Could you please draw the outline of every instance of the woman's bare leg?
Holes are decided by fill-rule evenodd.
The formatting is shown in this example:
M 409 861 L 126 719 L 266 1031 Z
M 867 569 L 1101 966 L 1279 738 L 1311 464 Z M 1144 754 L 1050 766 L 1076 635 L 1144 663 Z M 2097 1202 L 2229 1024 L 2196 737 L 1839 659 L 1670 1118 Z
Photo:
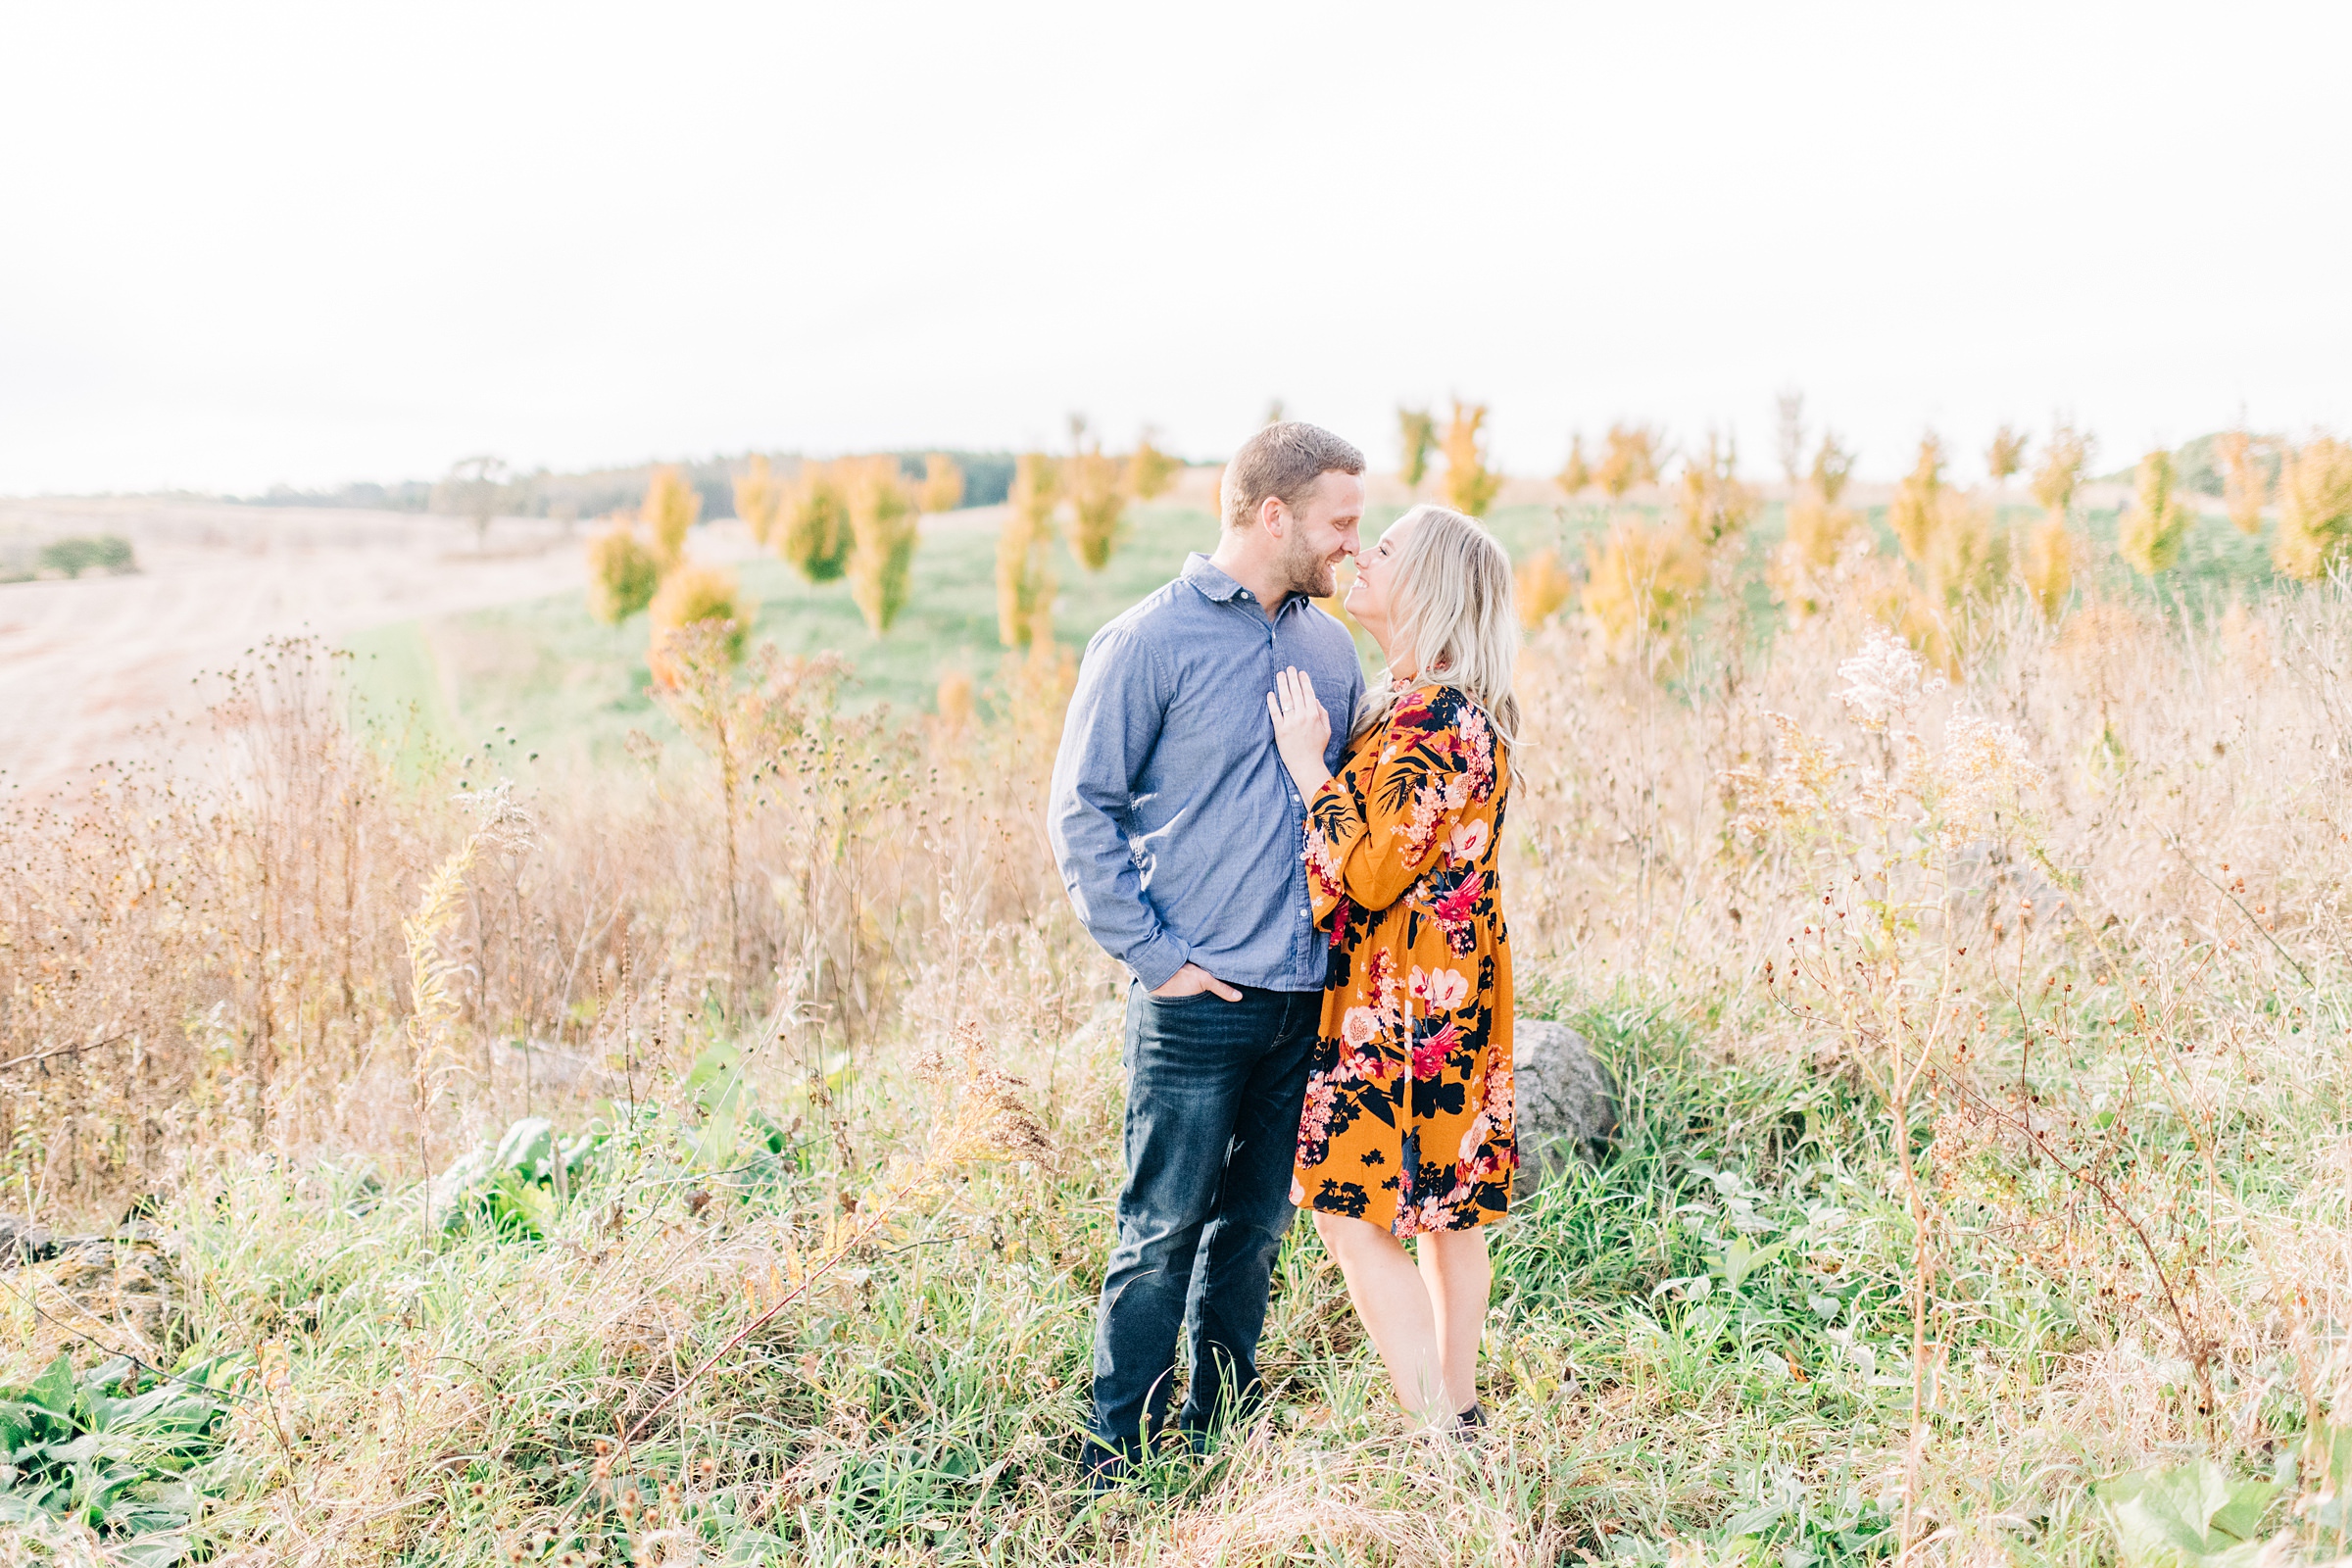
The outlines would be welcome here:
M 1419 1273 L 1434 1310 L 1434 1328 L 1446 1412 L 1465 1412 L 1478 1402 L 1477 1380 L 1478 1354 L 1490 1299 L 1491 1274 L 1485 1226 L 1477 1226 L 1462 1230 L 1428 1232 L 1418 1238 Z
M 1342 1215 L 1317 1210 L 1314 1217 L 1318 1234 L 1340 1263 L 1353 1305 L 1383 1358 L 1398 1399 L 1409 1413 L 1432 1424 L 1447 1422 L 1459 1407 L 1446 1403 L 1447 1392 L 1431 1294 L 1410 1254 L 1387 1230 Z

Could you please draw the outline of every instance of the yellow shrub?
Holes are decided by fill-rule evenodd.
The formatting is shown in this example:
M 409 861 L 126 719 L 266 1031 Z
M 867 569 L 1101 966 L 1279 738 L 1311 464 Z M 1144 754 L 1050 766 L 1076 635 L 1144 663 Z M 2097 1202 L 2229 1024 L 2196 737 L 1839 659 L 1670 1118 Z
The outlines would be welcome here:
M 1644 636 L 1665 636 L 1680 626 L 1695 607 L 1706 576 L 1704 554 L 1686 529 L 1621 516 L 1602 540 L 1587 542 L 1590 574 L 1582 599 L 1584 612 L 1592 617 L 1613 653 L 1625 653 Z
M 1931 431 L 1923 436 L 1914 468 L 1901 482 L 1886 518 L 1905 556 L 1914 563 L 1926 563 L 1931 542 L 1943 515 L 1946 491 L 1943 479 L 1944 457 L 1940 439 Z
M 782 527 L 776 542 L 780 553 L 809 583 L 837 580 L 845 572 L 854 541 L 849 516 L 846 473 L 835 464 L 804 463 L 782 507 Z
M 1148 501 L 1154 499 L 1167 491 L 1181 466 L 1177 460 L 1156 447 L 1148 428 L 1139 438 L 1136 448 L 1127 460 L 1125 480 L 1127 488 L 1136 499 Z
M 1825 571 L 1833 566 L 1859 526 L 1860 518 L 1854 511 L 1827 503 L 1816 487 L 1807 486 L 1791 499 L 1787 510 L 1787 550 L 1791 559 L 1814 570 Z
M 1575 587 L 1574 580 L 1562 564 L 1556 550 L 1545 549 L 1519 564 L 1515 572 L 1515 594 L 1518 612 L 1524 628 L 1532 631 L 1550 619 L 1567 601 Z
M 767 544 L 781 511 L 783 490 L 772 473 L 765 455 L 753 455 L 744 472 L 733 476 L 733 491 L 736 515 L 745 522 L 755 541 L 762 545 Z
M 1416 489 L 1427 476 L 1430 456 L 1435 439 L 1434 418 L 1428 411 L 1400 407 L 1397 411 L 1401 459 L 1400 476 L 1409 487 Z
M 2223 470 L 2226 508 L 2232 524 L 2243 533 L 2252 534 L 2260 532 L 2262 508 L 2268 500 L 2269 476 L 2254 460 L 2254 441 L 2243 428 L 2224 433 L 2217 444 L 2217 455 Z
M 2147 453 L 2138 465 L 2134 499 L 2119 525 L 2118 553 L 2142 575 L 2152 576 L 2171 568 L 2176 563 L 2195 514 L 2174 494 L 2174 465 L 2169 453 L 2160 449 Z
M 2029 438 L 2022 432 L 2003 422 L 1997 429 L 1989 444 L 1985 456 L 1988 472 L 1995 485 L 2003 485 L 2022 468 Z
M 1565 494 L 1573 498 L 1592 486 L 1593 475 L 1583 447 L 1581 432 L 1572 432 L 1571 450 L 1567 460 L 1555 480 Z
M 1658 431 L 1648 425 L 1630 425 L 1619 421 L 1608 430 L 1602 459 L 1594 476 L 1612 501 L 1620 500 L 1633 489 L 1658 480 L 1663 441 Z
M 2028 537 L 2021 571 L 2026 588 L 2046 618 L 2056 619 L 2072 590 L 2078 547 L 2062 514 L 2049 514 L 2036 523 Z
M 1069 547 L 1082 565 L 1091 572 L 1100 572 L 1107 564 L 1120 539 L 1127 499 L 1118 463 L 1096 450 L 1082 452 L 1070 460 L 1064 473 L 1064 487 L 1071 503 L 1069 517 Z
M 855 464 L 848 487 L 849 515 L 853 546 L 848 568 L 853 599 L 875 635 L 885 633 L 906 602 L 912 558 L 918 538 L 918 512 L 906 487 L 896 458 L 880 456 Z
M 600 620 L 614 626 L 649 606 L 661 580 L 660 562 L 642 542 L 627 518 L 615 518 L 609 528 L 591 538 L 587 546 L 589 576 L 588 602 L 591 612 Z
M 2054 423 L 2052 435 L 2045 447 L 2042 461 L 2034 472 L 2032 487 L 2036 500 L 2052 514 L 2063 517 L 2071 505 L 2082 471 L 2089 457 L 2091 443 L 2088 437 L 2076 431 L 2070 420 L 2060 419 Z
M 1482 405 L 1465 405 L 1455 399 L 1442 448 L 1446 459 L 1446 492 L 1449 506 L 1470 516 L 1483 517 L 1500 488 L 1501 476 L 1488 468 L 1481 431 L 1489 411 Z
M 1027 648 L 1041 612 L 1050 609 L 1056 588 L 1047 560 L 1058 479 L 1054 464 L 1041 454 L 1027 453 L 1016 458 L 1015 475 L 1008 498 L 1009 512 L 999 538 L 996 573 L 1001 641 L 1007 648 Z
M 957 510 L 961 505 L 965 490 L 965 476 L 959 466 L 945 453 L 932 453 L 926 457 L 926 471 L 920 495 L 921 510 L 926 513 L 943 513 Z
M 676 467 L 666 466 L 655 468 L 642 504 L 641 517 L 652 533 L 654 553 L 665 573 L 682 563 L 687 535 L 701 514 L 701 498 Z
M 688 564 L 667 573 L 651 604 L 649 662 L 656 683 L 668 690 L 676 687 L 680 671 L 669 650 L 670 635 L 700 621 L 721 622 L 728 628 L 724 649 L 729 662 L 739 661 L 754 614 L 742 596 L 735 572 L 724 568 Z
M 2279 523 L 2274 554 L 2280 570 L 2309 581 L 2325 575 L 2352 543 L 2352 447 L 2331 437 L 2320 437 L 2287 456 L 2280 472 L 2278 497 Z
M 1760 493 L 1738 478 L 1736 444 L 1710 431 L 1703 456 L 1695 454 L 1686 459 L 1682 481 L 1675 498 L 1675 518 L 1702 548 L 1710 550 L 1743 530 L 1752 521 L 1760 507 Z

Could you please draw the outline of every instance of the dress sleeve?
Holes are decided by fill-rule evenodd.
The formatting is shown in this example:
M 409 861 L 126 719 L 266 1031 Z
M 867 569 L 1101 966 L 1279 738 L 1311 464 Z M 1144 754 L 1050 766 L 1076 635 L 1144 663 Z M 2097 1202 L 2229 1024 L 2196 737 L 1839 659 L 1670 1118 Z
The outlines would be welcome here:
M 1485 735 L 1484 717 L 1443 687 L 1436 694 L 1418 690 L 1400 699 L 1371 750 L 1322 786 L 1308 804 L 1304 855 L 1316 925 L 1328 929 L 1348 905 L 1381 910 L 1400 899 L 1445 852 L 1463 812 L 1493 793 L 1492 747 L 1478 744 Z

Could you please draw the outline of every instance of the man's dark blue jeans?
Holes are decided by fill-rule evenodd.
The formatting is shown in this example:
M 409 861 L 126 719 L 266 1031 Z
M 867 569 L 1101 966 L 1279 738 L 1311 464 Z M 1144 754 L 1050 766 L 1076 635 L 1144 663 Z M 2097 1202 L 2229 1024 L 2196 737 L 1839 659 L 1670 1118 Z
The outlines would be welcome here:
M 1123 1135 L 1128 1176 L 1117 1204 L 1118 1240 L 1110 1256 L 1099 1311 L 1088 1463 L 1100 1471 L 1140 1454 L 1166 1425 L 1180 1328 L 1190 1341 L 1192 1375 L 1178 1424 L 1199 1443 L 1215 1422 L 1245 1411 L 1261 1392 L 1255 1354 L 1267 1307 L 1272 1266 L 1295 1213 L 1289 1198 L 1304 1087 L 1319 1024 L 1322 993 L 1245 989 L 1238 1004 L 1209 993 L 1163 1001 L 1132 983 L 1128 997 L 1124 1057 L 1129 1083 Z

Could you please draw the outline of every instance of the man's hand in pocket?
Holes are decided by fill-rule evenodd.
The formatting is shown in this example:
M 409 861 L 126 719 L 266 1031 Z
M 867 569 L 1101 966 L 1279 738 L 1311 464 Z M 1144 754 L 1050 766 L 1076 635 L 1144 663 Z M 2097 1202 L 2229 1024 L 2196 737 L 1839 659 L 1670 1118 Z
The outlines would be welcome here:
M 1204 991 L 1212 992 L 1226 1001 L 1238 1003 L 1242 1000 L 1242 993 L 1195 963 L 1187 962 L 1164 984 L 1149 994 L 1158 999 L 1170 1000 L 1193 996 Z

